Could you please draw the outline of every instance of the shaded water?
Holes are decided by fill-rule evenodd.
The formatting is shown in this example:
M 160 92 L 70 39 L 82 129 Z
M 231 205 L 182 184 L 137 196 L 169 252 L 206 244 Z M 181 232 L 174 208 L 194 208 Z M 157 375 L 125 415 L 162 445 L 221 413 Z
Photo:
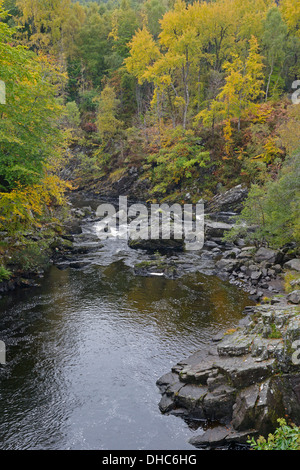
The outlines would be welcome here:
M 112 263 L 102 262 L 99 253 L 93 257 L 99 260 L 80 270 L 51 268 L 37 288 L 16 291 L 0 300 L 0 337 L 7 345 L 7 364 L 0 367 L 0 449 L 86 449 L 123 450 L 142 449 L 151 450 L 194 449 L 187 441 L 196 431 L 180 418 L 161 415 L 158 406 L 160 396 L 155 381 L 180 360 L 199 349 L 208 348 L 212 336 L 238 324 L 244 307 L 249 304 L 247 295 L 233 286 L 214 277 L 192 272 L 179 279 L 171 280 L 160 277 L 137 277 L 122 259 L 111 257 Z

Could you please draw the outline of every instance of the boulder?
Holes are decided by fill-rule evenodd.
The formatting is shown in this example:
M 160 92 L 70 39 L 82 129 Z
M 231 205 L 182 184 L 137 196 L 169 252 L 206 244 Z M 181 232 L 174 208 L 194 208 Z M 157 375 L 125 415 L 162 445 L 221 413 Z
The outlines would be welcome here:
M 77 235 L 82 233 L 82 229 L 79 220 L 72 219 L 72 220 L 67 221 L 64 225 L 64 230 L 71 235 Z
M 285 263 L 283 267 L 286 269 L 290 269 L 295 271 L 300 272 L 300 260 L 299 258 L 295 258 L 295 259 L 290 260 Z
M 253 341 L 253 337 L 248 335 L 241 335 L 241 333 L 237 331 L 237 332 L 229 335 L 225 335 L 223 341 L 218 345 L 217 349 L 219 356 L 243 356 L 251 351 L 251 346 Z
M 222 258 L 216 262 L 216 268 L 221 271 L 230 272 L 231 272 L 237 268 L 238 266 L 239 268 L 239 262 L 233 259 L 224 259 Z
M 294 291 L 288 294 L 287 296 L 287 300 L 292 303 L 295 304 L 300 304 L 300 290 L 294 290 Z
M 262 272 L 260 271 L 255 271 L 251 273 L 251 279 L 255 281 L 255 280 L 259 280 L 261 278 L 262 274 Z
M 236 258 L 241 252 L 241 250 L 237 248 L 233 248 L 230 250 L 228 250 L 224 252 L 222 257 L 225 259 L 232 258 Z
M 272 264 L 274 264 L 276 261 L 278 254 L 275 250 L 269 249 L 270 248 L 261 247 L 256 253 L 254 257 L 254 260 L 258 263 L 264 262 L 268 262 Z
M 180 240 L 172 239 L 167 240 L 159 239 L 156 240 L 152 239 L 144 239 L 140 238 L 138 239 L 129 239 L 128 246 L 133 249 L 141 249 L 150 252 L 156 252 L 156 251 L 164 253 L 166 252 L 181 251 L 185 250 L 185 239 Z
M 205 237 L 209 239 L 210 238 L 214 238 L 223 237 L 225 232 L 231 230 L 233 226 L 233 225 L 222 222 L 207 221 L 205 225 Z
M 229 211 L 240 212 L 243 206 L 243 201 L 247 198 L 248 194 L 248 189 L 242 185 L 238 185 L 221 194 L 218 194 L 212 198 L 207 207 L 208 211 L 212 213 L 221 212 L 227 212 Z

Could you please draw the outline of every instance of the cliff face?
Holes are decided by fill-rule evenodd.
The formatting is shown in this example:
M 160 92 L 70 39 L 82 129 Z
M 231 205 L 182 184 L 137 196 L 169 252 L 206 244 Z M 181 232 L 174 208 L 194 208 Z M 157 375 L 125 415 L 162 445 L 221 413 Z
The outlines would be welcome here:
M 228 445 L 232 443 L 246 443 L 249 436 L 266 435 L 277 427 L 277 419 L 287 416 L 294 424 L 300 424 L 300 306 L 283 304 L 274 306 L 264 305 L 248 308 L 245 312 L 245 319 L 239 328 L 230 334 L 224 334 L 223 338 L 216 338 L 207 354 L 198 352 L 174 366 L 171 372 L 160 378 L 157 383 L 162 395 L 159 407 L 163 413 L 172 414 L 191 419 L 198 419 L 208 422 L 218 422 L 217 426 L 212 427 L 200 435 L 191 439 L 191 443 L 198 447 L 215 447 Z

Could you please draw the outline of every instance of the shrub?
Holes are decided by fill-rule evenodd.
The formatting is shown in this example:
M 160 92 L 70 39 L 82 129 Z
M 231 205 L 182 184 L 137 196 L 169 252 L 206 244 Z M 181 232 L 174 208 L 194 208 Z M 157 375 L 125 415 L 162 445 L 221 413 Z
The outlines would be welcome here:
M 233 230 L 227 233 L 225 238 L 232 240 L 239 236 L 243 235 L 249 240 L 255 241 L 259 244 L 265 242 L 275 247 L 279 247 L 290 242 L 300 242 L 299 220 L 300 194 L 300 155 L 297 154 L 292 157 L 288 158 L 284 164 L 277 180 L 268 181 L 264 186 L 254 184 L 251 188 L 243 209 L 236 221 L 237 222 Z M 253 230 L 249 231 L 249 225 L 253 227 Z
M 261 436 L 257 439 L 257 441 L 253 438 L 248 441 L 252 450 L 300 450 L 300 428 L 293 424 L 288 426 L 285 419 L 278 419 L 279 427 L 275 430 L 274 434 L 269 434 L 267 440 Z

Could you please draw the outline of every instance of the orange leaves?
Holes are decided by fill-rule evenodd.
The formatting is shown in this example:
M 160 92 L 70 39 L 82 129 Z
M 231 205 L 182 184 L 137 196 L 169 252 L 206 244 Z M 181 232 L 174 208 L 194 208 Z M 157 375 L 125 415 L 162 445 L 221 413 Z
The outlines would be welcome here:
M 255 108 L 253 108 L 253 113 L 252 122 L 254 123 L 258 123 L 262 124 L 267 122 L 268 118 L 271 116 L 272 112 L 273 111 L 271 106 L 268 104 L 265 104 L 258 106 Z

